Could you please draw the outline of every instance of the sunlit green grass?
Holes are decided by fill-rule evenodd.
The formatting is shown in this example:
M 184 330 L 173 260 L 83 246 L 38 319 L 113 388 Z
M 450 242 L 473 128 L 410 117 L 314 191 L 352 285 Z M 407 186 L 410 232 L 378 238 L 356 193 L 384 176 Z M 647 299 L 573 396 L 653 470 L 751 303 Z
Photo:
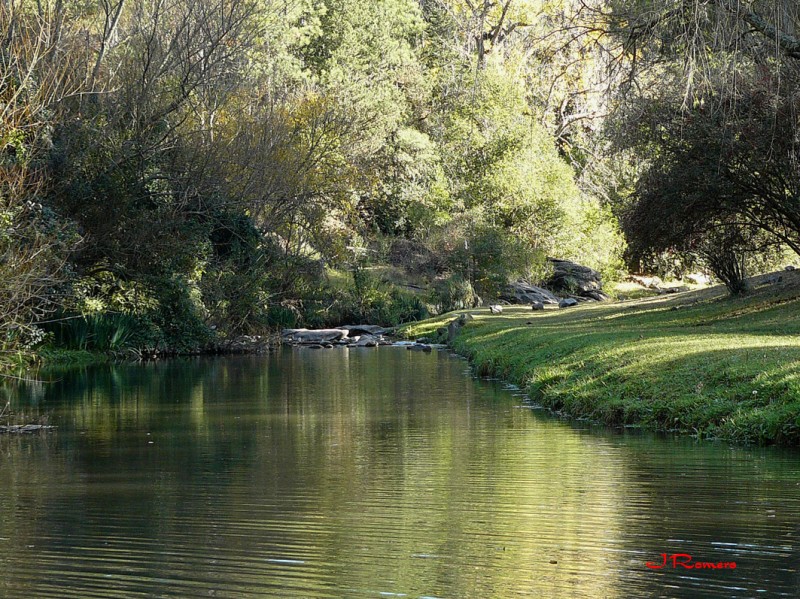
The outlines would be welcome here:
M 491 316 L 485 308 L 471 311 L 477 317 L 466 326 L 453 344 L 456 350 L 470 358 L 479 374 L 501 376 L 524 386 L 533 399 L 549 408 L 577 416 L 586 416 L 613 425 L 633 424 L 660 430 L 677 430 L 702 436 L 757 443 L 800 444 L 800 275 L 786 272 L 782 285 L 756 285 L 755 291 L 744 298 L 728 298 L 723 287 L 616 303 L 583 305 L 571 309 L 534 312 L 522 307 L 507 307 L 502 316 Z M 411 337 L 429 335 L 455 317 L 451 314 L 404 328 L 404 333 Z

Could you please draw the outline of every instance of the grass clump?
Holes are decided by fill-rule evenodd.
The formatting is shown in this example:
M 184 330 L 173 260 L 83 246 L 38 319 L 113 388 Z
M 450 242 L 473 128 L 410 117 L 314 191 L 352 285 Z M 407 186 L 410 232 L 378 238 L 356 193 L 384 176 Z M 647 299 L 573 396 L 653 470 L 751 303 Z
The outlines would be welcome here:
M 800 445 L 800 318 L 800 275 L 786 272 L 780 285 L 766 285 L 763 278 L 752 281 L 753 292 L 743 297 L 730 298 L 722 287 L 623 302 L 584 305 L 568 310 L 549 309 L 537 314 L 524 307 L 507 307 L 501 316 L 491 316 L 485 309 L 471 311 L 477 317 L 464 328 L 453 344 L 455 349 L 470 358 L 479 373 L 501 376 L 525 387 L 532 398 L 547 407 L 575 416 L 589 417 L 610 425 L 638 425 L 652 430 L 675 431 L 745 443 Z M 454 318 L 452 314 L 406 327 L 403 332 L 410 337 L 428 335 Z

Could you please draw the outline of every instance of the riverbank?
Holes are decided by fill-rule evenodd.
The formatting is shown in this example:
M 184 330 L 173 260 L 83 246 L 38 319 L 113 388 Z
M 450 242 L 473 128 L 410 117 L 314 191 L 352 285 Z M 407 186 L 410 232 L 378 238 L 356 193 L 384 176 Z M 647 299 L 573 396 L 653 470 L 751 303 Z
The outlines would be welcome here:
M 532 399 L 546 407 L 575 417 L 587 417 L 612 426 L 635 425 L 652 430 L 673 431 L 744 443 L 800 445 L 800 309 L 800 274 L 796 271 L 752 279 L 753 292 L 744 297 L 730 298 L 722 286 L 668 296 L 532 312 L 529 307 L 506 307 L 501 315 L 490 315 L 488 308 L 469 311 L 476 317 L 465 325 L 452 344 L 455 350 L 470 359 L 479 374 L 502 377 L 523 387 Z M 457 312 L 403 327 L 402 333 L 411 338 L 430 335 L 453 319 Z

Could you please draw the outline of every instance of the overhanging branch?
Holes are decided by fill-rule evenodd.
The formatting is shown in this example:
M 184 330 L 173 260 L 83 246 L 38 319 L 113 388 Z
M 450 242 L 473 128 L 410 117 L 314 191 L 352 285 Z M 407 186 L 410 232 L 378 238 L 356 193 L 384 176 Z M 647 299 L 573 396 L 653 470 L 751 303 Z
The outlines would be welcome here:
M 781 31 L 775 26 L 760 15 L 754 11 L 746 10 L 742 11 L 736 6 L 731 5 L 727 0 L 717 0 L 717 3 L 729 12 L 736 15 L 758 32 L 765 37 L 776 42 L 787 57 L 800 60 L 800 39 Z

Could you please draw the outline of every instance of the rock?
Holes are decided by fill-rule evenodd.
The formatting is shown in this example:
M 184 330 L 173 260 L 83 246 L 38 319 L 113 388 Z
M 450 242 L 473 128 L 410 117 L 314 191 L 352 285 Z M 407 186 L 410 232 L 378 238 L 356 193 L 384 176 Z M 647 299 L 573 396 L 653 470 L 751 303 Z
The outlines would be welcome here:
M 559 308 L 565 308 L 575 306 L 579 303 L 576 299 L 572 298 L 564 298 L 558 304 Z
M 422 344 L 417 344 L 406 347 L 408 351 L 422 351 L 426 353 L 431 353 L 432 349 L 430 345 Z
M 785 271 L 789 271 L 790 272 L 796 270 L 796 267 L 793 265 L 788 265 L 785 267 Z
M 674 294 L 689 291 L 690 289 L 685 286 L 676 286 L 672 287 L 666 287 L 658 289 L 659 294 Z
M 540 287 L 534 286 L 524 281 L 520 280 L 505 287 L 499 295 L 499 299 L 506 301 L 512 304 L 531 304 L 535 303 L 550 304 L 556 305 L 559 300 L 554 294 L 547 290 Z
M 337 341 L 348 337 L 349 331 L 342 329 L 320 329 L 316 330 L 300 329 L 283 329 L 282 336 L 285 341 L 302 344 L 320 344 L 324 342 L 328 342 Z
M 585 298 L 590 299 L 597 301 L 606 301 L 610 298 L 601 291 L 590 291 L 585 293 Z
M 265 337 L 253 335 L 254 336 L 245 335 L 241 335 L 230 340 L 221 345 L 220 349 L 225 352 L 236 353 L 261 353 L 269 349 L 269 341 Z
M 500 305 L 494 304 L 496 305 L 490 305 L 489 308 L 491 314 L 502 314 L 503 310 L 502 306 Z
M 470 320 L 474 320 L 474 316 L 469 313 L 463 313 L 457 318 L 451 321 L 448 325 L 446 331 L 448 344 L 451 344 L 460 331 L 461 327 L 465 326 Z M 444 329 L 440 329 L 437 331 L 441 331 Z
M 378 336 L 370 335 L 362 335 L 354 345 L 356 347 L 377 347 L 381 340 Z
M 448 343 L 451 344 L 454 340 L 460 331 L 463 324 L 459 317 L 459 319 L 454 319 L 454 320 L 450 322 L 447 328 L 447 335 Z
M 337 328 L 347 330 L 350 335 L 361 335 L 366 334 L 378 336 L 387 333 L 387 329 L 376 325 L 347 325 Z
M 543 303 L 541 302 L 533 302 L 531 306 L 531 307 L 533 311 L 537 311 L 544 310 L 545 308 Z
M 656 290 L 660 289 L 664 282 L 658 277 L 650 277 L 634 275 L 629 275 L 628 280 L 635 283 L 647 288 Z
M 568 293 L 583 296 L 590 292 L 602 291 L 601 275 L 596 271 L 588 267 L 577 264 L 568 260 L 547 258 L 553 268 L 553 273 L 546 283 L 549 288 L 557 292 Z

